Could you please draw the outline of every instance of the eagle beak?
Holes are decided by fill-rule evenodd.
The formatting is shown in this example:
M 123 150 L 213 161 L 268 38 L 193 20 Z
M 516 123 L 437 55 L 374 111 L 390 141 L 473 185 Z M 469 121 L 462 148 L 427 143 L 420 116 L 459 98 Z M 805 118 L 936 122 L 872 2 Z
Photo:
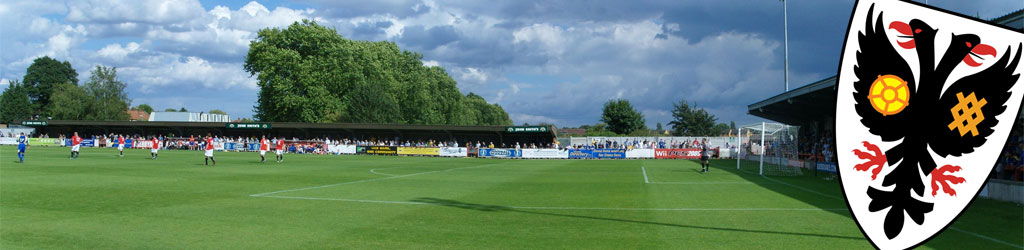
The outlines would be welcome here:
M 916 47 L 913 34 L 912 29 L 910 25 L 906 23 L 898 21 L 890 22 L 889 29 L 895 29 L 900 35 L 896 37 L 903 38 L 911 38 L 906 41 L 900 41 L 900 39 L 897 39 L 897 44 L 901 47 L 907 49 L 912 49 Z
M 979 44 L 973 47 L 963 60 L 963 62 L 972 67 L 977 67 L 983 64 L 975 60 L 975 56 L 978 59 L 985 60 L 981 55 L 990 56 L 994 58 L 997 56 L 997 52 L 992 46 L 985 44 Z M 971 47 L 971 45 L 968 41 L 967 47 Z

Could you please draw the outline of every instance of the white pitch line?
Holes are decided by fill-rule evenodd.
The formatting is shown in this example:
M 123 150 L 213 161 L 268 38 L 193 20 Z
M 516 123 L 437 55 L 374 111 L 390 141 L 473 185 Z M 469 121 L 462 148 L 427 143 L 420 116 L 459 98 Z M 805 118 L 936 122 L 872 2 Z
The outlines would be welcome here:
M 650 183 L 648 177 L 646 173 L 645 167 L 642 167 L 642 171 L 644 179 L 645 184 L 646 183 Z
M 625 211 L 846 211 L 846 208 L 750 208 L 627 208 L 605 207 L 553 207 L 531 206 L 513 206 L 487 205 L 490 207 L 510 209 L 537 210 L 602 210 Z M 307 200 L 334 201 L 368 203 L 394 204 L 411 205 L 427 205 L 444 206 L 444 204 L 424 202 L 406 201 L 367 200 L 357 199 L 327 198 L 290 196 L 259 196 L 265 198 L 296 199 Z
M 371 169 L 370 172 L 374 174 L 389 176 L 395 176 L 397 175 L 382 173 L 376 172 L 377 169 Z
M 993 238 L 983 235 L 968 231 L 960 229 L 956 227 L 950 226 L 949 229 L 977 237 L 999 243 L 1009 246 L 1024 249 L 1024 246 L 1008 242 Z
M 269 192 L 256 194 L 252 194 L 249 196 L 255 197 L 264 196 L 273 194 L 289 192 L 316 189 L 329 187 L 343 185 L 352 184 L 375 181 L 391 179 L 407 177 L 427 174 L 441 172 L 446 172 L 461 169 L 479 168 L 484 167 L 496 165 L 499 163 L 489 164 L 477 166 L 456 168 L 443 170 L 439 170 L 424 172 L 402 175 L 381 178 L 360 180 L 347 182 L 337 183 L 318 186 L 309 187 L 292 189 L 282 190 Z

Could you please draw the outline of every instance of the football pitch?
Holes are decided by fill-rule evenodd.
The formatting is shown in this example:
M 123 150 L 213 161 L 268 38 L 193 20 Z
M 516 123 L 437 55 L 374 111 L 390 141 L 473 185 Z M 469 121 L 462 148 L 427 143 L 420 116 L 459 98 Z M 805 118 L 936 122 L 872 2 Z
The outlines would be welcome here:
M 838 182 L 808 175 L 799 177 L 761 177 L 752 162 L 737 171 L 735 160 L 714 161 L 710 174 L 699 173 L 699 163 L 683 160 L 525 160 L 419 157 L 286 155 L 284 163 L 276 163 L 271 153 L 266 164 L 260 164 L 258 153 L 216 153 L 217 166 L 204 166 L 202 152 L 163 150 L 157 160 L 150 160 L 148 150 L 127 150 L 123 158 L 116 156 L 116 150 L 84 148 L 79 159 L 68 159 L 69 148 L 32 147 L 24 164 L 18 164 L 14 146 L 0 147 L 0 249 L 332 249 L 839 249 L 871 249 L 848 213 Z M 946 249 L 1020 249 L 1024 242 L 1024 208 L 1015 204 L 978 198 L 953 226 L 926 244 L 923 248 Z

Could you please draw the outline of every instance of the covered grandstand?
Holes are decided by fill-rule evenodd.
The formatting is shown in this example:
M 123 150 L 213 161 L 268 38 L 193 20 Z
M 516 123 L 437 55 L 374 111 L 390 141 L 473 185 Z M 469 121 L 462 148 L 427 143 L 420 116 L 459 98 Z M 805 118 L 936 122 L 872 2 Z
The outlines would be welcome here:
M 800 127 L 799 136 L 799 157 L 795 161 L 800 165 L 821 171 L 823 166 L 834 167 L 835 161 L 824 156 L 835 153 L 833 140 L 835 132 L 836 92 L 837 76 L 832 76 L 752 104 L 748 105 L 748 113 L 762 118 Z M 1016 191 L 985 191 L 982 195 L 1020 203 L 1024 202 L 1019 194 L 1023 189 L 1019 182 L 1024 179 L 1024 168 L 1018 159 L 1014 161 L 1000 159 L 1000 165 L 995 170 L 993 178 L 988 187 L 993 190 L 1018 190 Z M 1005 148 L 1011 155 L 1020 155 L 1024 159 L 1024 152 L 1021 152 L 1021 135 L 1024 130 L 1024 106 L 1014 122 L 1013 130 Z M 992 20 L 993 23 L 1017 30 L 1024 30 L 1024 10 L 1018 10 Z M 1010 182 L 998 179 L 1015 180 Z
M 18 124 L 25 124 L 35 127 L 35 134 L 54 137 L 78 132 L 83 135 L 97 135 L 120 134 L 145 136 L 158 135 L 187 137 L 191 135 L 202 136 L 208 133 L 219 136 L 236 137 L 256 137 L 263 135 L 290 138 L 321 138 L 367 140 L 371 139 L 390 140 L 397 138 L 401 140 L 415 140 L 455 141 L 461 143 L 473 141 L 492 142 L 496 144 L 533 143 L 553 143 L 556 133 L 553 127 L 529 126 L 465 126 L 431 125 L 318 123 L 273 122 L 265 123 L 184 122 L 143 122 L 121 121 L 84 121 L 50 120 L 43 123 L 34 123 L 34 121 L 17 121 Z

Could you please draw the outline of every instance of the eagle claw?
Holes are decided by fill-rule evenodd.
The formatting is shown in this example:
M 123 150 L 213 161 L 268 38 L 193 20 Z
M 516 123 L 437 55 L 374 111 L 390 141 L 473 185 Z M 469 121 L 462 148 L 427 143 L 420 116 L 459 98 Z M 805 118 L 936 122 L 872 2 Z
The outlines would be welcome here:
M 957 195 L 955 191 L 949 184 L 959 184 L 965 182 L 964 178 L 951 175 L 944 174 L 945 172 L 952 173 L 960 171 L 962 167 L 949 165 L 946 165 L 939 168 L 934 169 L 930 174 L 931 178 L 931 183 L 932 193 L 933 197 L 937 195 L 939 185 L 941 185 L 943 192 L 953 196 Z
M 873 155 L 866 152 L 861 151 L 857 149 L 853 150 L 853 153 L 857 155 L 861 159 L 867 159 L 868 161 L 854 166 L 854 169 L 858 171 L 866 171 L 871 170 L 872 175 L 870 179 L 875 180 L 878 174 L 879 174 L 887 160 L 886 156 L 883 154 L 877 146 L 866 141 L 864 141 L 863 144 L 866 149 L 871 151 Z

